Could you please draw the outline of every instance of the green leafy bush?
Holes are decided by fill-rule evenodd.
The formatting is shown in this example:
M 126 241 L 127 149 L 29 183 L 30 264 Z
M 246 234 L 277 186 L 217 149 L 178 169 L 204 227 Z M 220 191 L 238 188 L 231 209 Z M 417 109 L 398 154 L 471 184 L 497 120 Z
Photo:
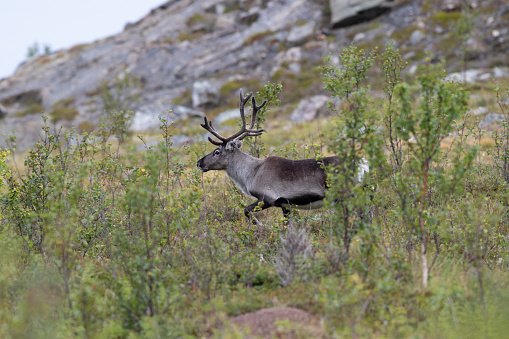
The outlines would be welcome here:
M 506 319 L 508 294 L 509 215 L 507 211 L 508 188 L 504 170 L 505 125 L 497 132 L 490 157 L 475 158 L 480 133 L 462 116 L 469 108 L 468 95 L 461 86 L 443 81 L 443 64 L 424 63 L 411 83 L 405 83 L 400 75 L 404 62 L 392 44 L 378 55 L 351 45 L 340 54 L 339 68 L 327 60 L 321 69 L 325 88 L 342 103 L 335 108 L 336 117 L 324 123 L 316 144 L 294 140 L 281 147 L 281 138 L 244 139 L 246 150 L 263 158 L 270 147 L 286 158 L 321 157 L 321 152 L 339 155 L 341 166 L 329 170 L 329 210 L 295 213 L 290 221 L 283 219 L 278 210 L 260 212 L 261 226 L 249 223 L 241 212 L 250 201 L 229 179 L 217 172 L 200 173 L 194 164 L 208 149 L 204 141 L 175 147 L 170 112 L 160 117 L 160 134 L 155 136 L 132 138 L 126 132 L 128 115 L 113 108 L 95 133 L 50 128 L 46 116 L 41 139 L 26 153 L 15 152 L 15 138 L 7 138 L 11 151 L 0 150 L 0 338 L 40 337 L 133 338 L 230 336 L 229 317 L 271 306 L 292 306 L 307 310 L 323 322 L 322 332 L 328 337 L 462 337 L 466 335 L 502 337 L 509 329 Z M 277 104 L 281 85 L 268 84 L 256 96 Z M 300 126 L 288 133 L 274 123 L 269 133 L 302 136 L 313 128 Z M 377 89 L 368 86 L 376 61 L 380 62 L 381 81 Z M 371 172 L 358 180 L 358 165 L 368 160 Z M 271 105 L 256 123 L 262 128 L 269 118 Z M 374 91 L 385 95 L 378 100 L 372 100 Z M 121 95 L 112 101 L 127 105 Z M 500 95 L 503 110 L 506 98 Z

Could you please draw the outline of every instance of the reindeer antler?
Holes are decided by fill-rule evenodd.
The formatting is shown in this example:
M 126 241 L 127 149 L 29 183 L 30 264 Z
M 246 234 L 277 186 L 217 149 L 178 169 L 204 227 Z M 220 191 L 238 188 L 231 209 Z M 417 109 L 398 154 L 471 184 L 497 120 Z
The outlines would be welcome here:
M 208 131 L 216 137 L 222 141 L 223 142 L 218 142 L 214 140 L 210 137 L 208 137 L 208 140 L 213 144 L 217 146 L 224 144 L 228 142 L 228 138 L 226 138 L 220 135 L 215 129 L 212 125 L 212 121 L 209 121 L 205 116 L 204 118 L 204 124 L 200 124 L 202 128 L 206 129 Z
M 245 129 L 246 133 L 238 137 L 237 139 L 240 140 L 244 139 L 247 136 L 257 136 L 261 135 L 264 131 L 263 129 L 257 130 L 253 130 L 253 128 L 256 122 L 257 115 L 260 109 L 264 107 L 267 102 L 267 100 L 265 100 L 262 104 L 258 105 L 256 105 L 256 101 L 254 95 L 252 98 L 252 112 L 250 128 L 249 129 Z
M 212 121 L 209 121 L 205 116 L 204 123 L 200 125 L 221 141 L 221 142 L 216 141 L 209 137 L 208 136 L 208 140 L 213 144 L 217 146 L 225 144 L 230 141 L 236 139 L 241 140 L 248 136 L 256 136 L 260 135 L 265 131 L 262 129 L 253 129 L 256 122 L 256 117 L 259 110 L 267 103 L 266 99 L 260 106 L 256 105 L 256 101 L 251 91 L 245 98 L 242 89 L 240 89 L 240 104 L 239 108 L 242 121 L 242 126 L 240 130 L 234 134 L 228 137 L 223 137 L 216 131 L 212 125 Z M 252 113 L 250 127 L 246 129 L 246 122 L 244 108 L 249 99 L 252 99 Z

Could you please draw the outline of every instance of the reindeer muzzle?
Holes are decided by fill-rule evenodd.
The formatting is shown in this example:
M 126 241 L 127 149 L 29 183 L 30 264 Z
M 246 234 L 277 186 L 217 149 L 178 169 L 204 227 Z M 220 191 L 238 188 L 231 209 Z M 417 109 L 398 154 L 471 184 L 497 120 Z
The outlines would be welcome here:
M 197 167 L 203 172 L 207 172 L 209 169 L 203 166 L 203 158 L 201 159 L 197 162 Z

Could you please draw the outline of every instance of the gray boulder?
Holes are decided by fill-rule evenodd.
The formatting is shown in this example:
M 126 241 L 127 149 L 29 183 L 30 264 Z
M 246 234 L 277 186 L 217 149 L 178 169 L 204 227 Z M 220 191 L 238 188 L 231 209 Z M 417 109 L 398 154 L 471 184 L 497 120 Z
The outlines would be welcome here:
M 496 122 L 502 121 L 505 120 L 505 116 L 502 114 L 492 113 L 488 113 L 485 117 L 481 124 L 481 127 L 484 128 Z
M 238 119 L 240 118 L 240 114 L 238 109 L 230 109 L 232 110 L 228 110 L 221 113 L 213 119 L 215 121 L 213 121 L 215 125 L 220 125 L 229 120 Z
M 488 108 L 481 106 L 482 107 L 478 107 L 468 112 L 471 113 L 474 115 L 480 115 L 488 113 Z
M 495 78 L 505 77 L 509 77 L 509 68 L 507 67 L 495 67 L 493 70 L 493 74 Z
M 193 83 L 192 90 L 192 99 L 193 107 L 197 108 L 198 107 L 211 108 L 216 107 L 219 103 L 219 98 L 220 96 L 219 89 L 211 84 L 209 81 L 206 80 L 202 81 L 198 81 Z
M 462 1 L 460 0 L 444 0 L 442 3 L 442 9 L 445 11 L 454 11 L 459 10 L 462 4 Z
M 426 35 L 419 30 L 415 30 L 411 35 L 409 39 L 410 44 L 412 45 L 416 45 L 422 42 L 426 37 Z
M 202 118 L 205 116 L 203 112 L 198 110 L 183 106 L 176 106 L 157 104 L 143 106 L 136 110 L 129 130 L 135 132 L 143 132 L 157 129 L 161 126 L 161 122 L 158 116 L 162 116 L 167 119 L 169 123 L 190 118 Z M 170 109 L 173 113 L 169 113 Z
M 321 116 L 325 116 L 327 113 L 329 97 L 322 95 L 317 95 L 310 98 L 301 100 L 298 106 L 292 113 L 289 119 L 294 122 L 308 122 L 313 120 Z
M 489 71 L 482 70 L 478 69 L 469 69 L 465 71 L 452 73 L 445 77 L 445 80 L 456 82 L 461 82 L 466 81 L 467 83 L 471 83 L 479 81 L 484 81 L 489 79 L 491 75 Z
M 339 28 L 353 25 L 370 20 L 390 10 L 397 2 L 397 0 L 330 0 L 330 6 L 332 14 L 331 17 L 331 24 L 333 28 Z
M 315 31 L 315 22 L 309 22 L 301 26 L 297 26 L 292 28 L 286 39 L 289 44 L 293 46 L 299 45 L 312 39 L 314 35 Z

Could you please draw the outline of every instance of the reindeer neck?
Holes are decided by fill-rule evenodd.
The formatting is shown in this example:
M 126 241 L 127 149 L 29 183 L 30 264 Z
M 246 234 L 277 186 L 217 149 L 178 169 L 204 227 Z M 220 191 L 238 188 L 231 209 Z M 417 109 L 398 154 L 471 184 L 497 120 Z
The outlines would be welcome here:
M 253 178 L 259 167 L 263 162 L 264 160 L 253 157 L 244 152 L 239 149 L 235 149 L 230 161 L 230 166 L 227 167 L 226 173 L 230 178 L 239 188 L 245 195 L 250 195 L 249 190 L 248 184 L 250 180 L 248 179 Z

